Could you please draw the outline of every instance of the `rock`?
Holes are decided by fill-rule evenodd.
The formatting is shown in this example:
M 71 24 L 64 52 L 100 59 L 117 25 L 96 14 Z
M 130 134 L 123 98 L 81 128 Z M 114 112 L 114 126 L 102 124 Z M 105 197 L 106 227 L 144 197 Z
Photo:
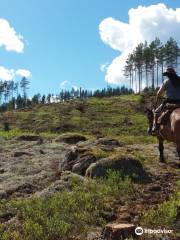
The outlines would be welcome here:
M 78 134 L 72 134 L 68 135 L 63 135 L 59 137 L 54 141 L 58 142 L 62 142 L 70 144 L 75 144 L 82 141 L 86 141 L 87 140 L 86 137 L 83 136 Z
M 0 199 L 6 199 L 8 196 L 6 191 L 2 190 L 0 190 Z
M 67 170 L 71 170 L 76 161 L 76 160 L 78 156 L 78 149 L 75 147 L 73 147 L 65 154 L 64 159 L 59 162 L 58 171 L 59 172 L 61 172 Z
M 140 182 L 148 181 L 151 179 L 150 178 L 143 168 L 142 164 L 137 160 L 131 157 L 132 156 L 125 155 L 127 156 L 123 156 L 115 158 L 111 158 L 109 157 L 101 159 L 95 163 L 92 163 L 88 168 L 85 175 L 92 178 L 95 177 L 102 177 L 106 176 L 108 170 L 110 169 L 114 171 L 121 171 L 122 174 L 125 175 L 129 176 L 132 180 L 137 181 L 142 181 Z
M 84 180 L 84 177 L 79 175 L 75 173 L 73 173 L 70 171 L 64 171 L 61 176 L 61 180 L 66 182 L 70 181 L 69 182 L 73 181 L 71 180 L 77 178 L 75 179 L 81 182 L 85 181 Z
M 41 137 L 38 135 L 22 135 L 16 138 L 17 140 L 26 141 L 43 141 L 42 137 Z
M 111 224 L 107 224 L 104 229 L 102 234 L 103 238 L 103 240 L 112 240 L 125 239 L 130 237 L 134 237 L 135 235 L 135 225 L 131 224 L 117 223 L 113 223 Z
M 72 168 L 72 172 L 74 172 L 81 175 L 85 175 L 86 170 L 90 165 L 91 164 L 95 162 L 97 161 L 95 160 L 97 160 L 95 156 L 91 154 L 90 154 L 80 157 L 79 161 L 75 164 L 74 164 Z

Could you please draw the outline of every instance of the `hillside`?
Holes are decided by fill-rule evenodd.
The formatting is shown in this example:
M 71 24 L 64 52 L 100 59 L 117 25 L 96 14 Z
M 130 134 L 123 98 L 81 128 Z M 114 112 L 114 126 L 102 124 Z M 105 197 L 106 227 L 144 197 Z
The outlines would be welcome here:
M 156 138 L 147 136 L 147 121 L 140 96 L 136 95 L 125 96 L 106 98 L 90 98 L 84 101 L 76 100 L 72 101 L 34 106 L 30 109 L 3 113 L 0 119 L 1 128 L 0 133 L 0 178 L 1 182 L 0 189 L 0 235 L 2 240 L 22 240 L 79 239 L 98 240 L 119 239 L 135 239 L 134 233 L 130 238 L 132 232 L 122 233 L 112 234 L 113 225 L 123 224 L 157 229 L 162 228 L 173 229 L 174 233 L 170 235 L 170 239 L 180 239 L 180 219 L 179 208 L 180 180 L 179 173 L 180 161 L 176 154 L 172 143 L 165 144 L 166 163 L 159 163 Z M 162 235 L 146 235 L 138 239 L 161 239 Z M 11 130 L 7 133 L 3 129 L 4 120 L 9 122 Z
M 11 112 L 6 112 L 0 119 L 1 128 L 3 125 L 3 120 L 5 119 L 10 122 L 10 126 L 12 129 L 19 130 L 23 132 L 45 133 L 46 135 L 61 134 L 67 132 L 74 132 L 88 135 L 91 137 L 96 137 L 105 136 L 118 138 L 122 140 L 122 137 L 125 142 L 140 141 L 145 139 L 151 143 L 152 139 L 147 138 L 147 121 L 143 111 L 139 104 L 140 100 L 140 96 L 132 95 L 127 95 L 119 97 L 103 98 L 91 98 L 83 101 L 75 100 L 59 103 L 40 105 L 35 106 L 34 108 Z

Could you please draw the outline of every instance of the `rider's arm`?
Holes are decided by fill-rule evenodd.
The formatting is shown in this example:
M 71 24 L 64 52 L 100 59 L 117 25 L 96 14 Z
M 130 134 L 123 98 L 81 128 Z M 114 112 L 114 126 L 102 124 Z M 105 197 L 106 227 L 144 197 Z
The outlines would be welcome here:
M 158 91 L 157 93 L 157 97 L 159 97 L 163 95 L 165 91 L 165 85 L 163 83 L 162 85 Z

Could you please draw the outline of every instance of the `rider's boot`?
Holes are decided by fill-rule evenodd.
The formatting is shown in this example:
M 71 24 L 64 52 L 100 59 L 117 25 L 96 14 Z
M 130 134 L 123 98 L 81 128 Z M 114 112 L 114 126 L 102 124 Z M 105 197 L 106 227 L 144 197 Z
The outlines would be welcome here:
M 158 135 L 160 127 L 160 123 L 159 125 L 158 120 L 159 115 L 155 113 L 154 115 L 154 119 L 153 123 L 152 132 L 151 132 L 153 136 L 154 136 Z

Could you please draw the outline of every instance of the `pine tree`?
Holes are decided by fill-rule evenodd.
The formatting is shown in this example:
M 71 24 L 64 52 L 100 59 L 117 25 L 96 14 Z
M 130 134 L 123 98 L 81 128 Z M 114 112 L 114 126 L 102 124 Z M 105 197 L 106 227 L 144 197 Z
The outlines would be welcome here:
M 22 90 L 23 94 L 24 101 L 26 102 L 27 96 L 27 90 L 29 87 L 29 80 L 25 77 L 23 77 L 20 82 L 20 86 Z

